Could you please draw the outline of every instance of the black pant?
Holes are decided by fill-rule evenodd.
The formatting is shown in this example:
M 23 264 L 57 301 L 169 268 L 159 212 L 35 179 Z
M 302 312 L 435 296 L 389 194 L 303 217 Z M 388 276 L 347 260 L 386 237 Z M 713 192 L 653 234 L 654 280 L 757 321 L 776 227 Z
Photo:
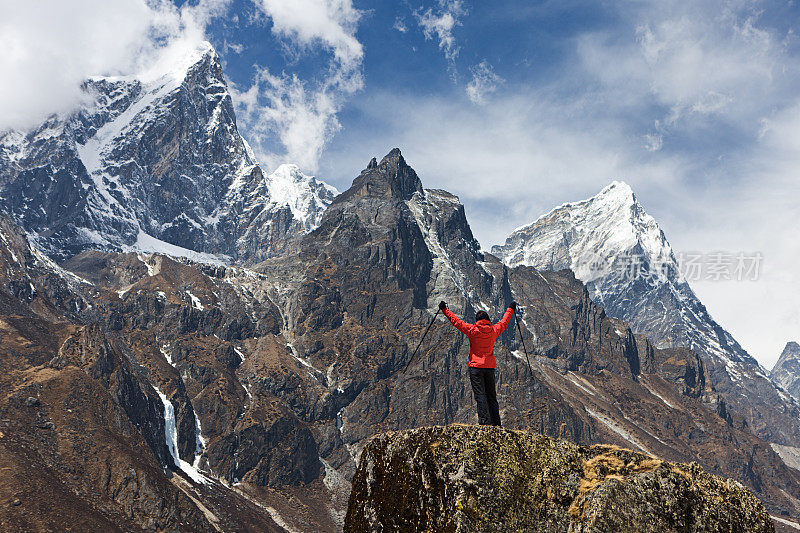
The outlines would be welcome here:
M 468 367 L 470 379 L 474 397 L 477 405 L 478 419 L 480 425 L 488 425 L 501 426 L 499 407 L 496 396 L 495 381 L 495 369 L 491 368 L 484 368 Z

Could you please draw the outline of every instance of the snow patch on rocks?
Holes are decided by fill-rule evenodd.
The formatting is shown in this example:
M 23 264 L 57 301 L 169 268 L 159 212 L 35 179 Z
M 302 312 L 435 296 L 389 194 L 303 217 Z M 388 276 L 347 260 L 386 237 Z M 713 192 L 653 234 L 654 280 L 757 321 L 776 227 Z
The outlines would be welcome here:
M 165 432 L 165 442 L 172 458 L 175 466 L 186 474 L 195 482 L 205 484 L 209 483 L 209 479 L 205 476 L 193 465 L 179 458 L 177 426 L 174 407 L 169 399 L 155 385 L 153 386 L 164 406 Z

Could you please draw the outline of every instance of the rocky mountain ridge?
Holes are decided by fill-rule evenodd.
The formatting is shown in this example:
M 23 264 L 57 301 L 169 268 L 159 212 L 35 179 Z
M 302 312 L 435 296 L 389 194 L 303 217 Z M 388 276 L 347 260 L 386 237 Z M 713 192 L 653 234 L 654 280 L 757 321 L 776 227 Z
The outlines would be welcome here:
M 205 46 L 179 67 L 130 79 L 96 78 L 86 83 L 99 104 L 70 117 L 56 117 L 28 136 L 5 134 L 0 151 L 0 203 L 14 218 L 0 217 L 0 384 L 11 393 L 0 399 L 0 475 L 4 498 L 21 503 L 0 508 L 0 523 L 7 529 L 45 529 L 68 519 L 92 529 L 165 530 L 341 530 L 359 455 L 374 435 L 390 430 L 476 421 L 466 373 L 467 342 L 441 319 L 431 330 L 415 361 L 405 367 L 439 299 L 466 318 L 481 309 L 498 318 L 513 298 L 521 303 L 520 329 L 533 353 L 528 367 L 514 322 L 498 341 L 498 387 L 504 424 L 584 444 L 617 444 L 680 462 L 697 461 L 710 472 L 734 477 L 753 490 L 772 512 L 791 517 L 800 515 L 800 472 L 787 467 L 769 445 L 744 427 L 742 415 L 726 409 L 701 356 L 685 348 L 660 348 L 603 309 L 570 270 L 542 271 L 526 266 L 510 267 L 479 249 L 459 199 L 446 191 L 427 189 L 398 149 L 368 163 L 342 195 L 287 164 L 265 177 L 238 131 L 216 54 Z M 68 509 L 52 502 L 71 501 Z
M 765 371 L 708 312 L 692 290 L 673 250 L 656 221 L 644 209 L 629 186 L 623 182 L 613 182 L 591 199 L 562 205 L 533 222 L 514 231 L 502 246 L 494 246 L 492 250 L 510 266 L 529 265 L 541 270 L 571 269 L 587 286 L 593 299 L 611 315 L 630 323 L 634 331 L 647 337 L 660 347 L 686 347 L 702 355 L 711 383 L 725 401 L 725 406 L 719 405 L 716 409 L 730 408 L 739 413 L 754 432 L 765 440 L 783 445 L 796 446 L 800 441 L 800 405 L 776 388 Z

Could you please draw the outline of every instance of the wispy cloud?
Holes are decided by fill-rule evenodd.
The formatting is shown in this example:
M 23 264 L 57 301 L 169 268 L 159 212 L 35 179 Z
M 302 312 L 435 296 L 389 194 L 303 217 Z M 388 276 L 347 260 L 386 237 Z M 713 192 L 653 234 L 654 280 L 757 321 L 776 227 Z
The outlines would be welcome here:
M 221 52 L 224 57 L 227 53 L 240 54 L 247 48 L 243 43 L 229 42 L 226 40 L 223 44 Z
M 404 18 L 398 16 L 395 20 L 393 25 L 392 28 L 402 33 L 406 33 L 408 32 L 408 28 L 406 25 Z
M 438 40 L 438 45 L 448 60 L 453 62 L 457 56 L 460 49 L 453 34 L 454 29 L 462 24 L 460 19 L 468 13 L 461 0 L 439 0 L 437 9 L 429 8 L 425 11 L 417 10 L 414 14 L 427 40 Z
M 331 51 L 336 61 L 342 68 L 352 70 L 360 65 L 363 55 L 363 47 L 354 35 L 362 12 L 354 8 L 351 0 L 294 0 L 290 2 L 283 0 L 255 0 L 257 4 L 272 21 L 272 32 L 278 36 L 284 38 L 291 44 L 300 48 L 312 48 L 321 46 Z
M 246 91 L 233 91 L 240 121 L 244 122 L 249 139 L 261 161 L 269 168 L 273 168 L 283 162 L 293 162 L 305 169 L 315 170 L 325 144 L 341 126 L 336 116 L 341 104 L 341 98 L 333 87 L 310 88 L 295 75 L 273 75 L 266 69 L 259 69 L 252 84 Z
M 585 70 L 609 95 L 613 94 L 621 105 L 659 106 L 663 110 L 659 118 L 662 136 L 706 124 L 711 120 L 721 120 L 744 133 L 758 127 L 759 120 L 776 105 L 787 105 L 786 97 L 791 95 L 800 63 L 788 54 L 781 35 L 761 22 L 759 2 L 689 2 L 666 1 L 656 2 L 624 3 L 619 14 L 627 22 L 628 34 L 618 28 L 608 32 L 587 33 L 579 38 L 579 57 Z
M 323 49 L 330 54 L 328 69 L 320 81 L 302 80 L 296 75 L 274 73 L 265 68 L 258 68 L 252 85 L 248 88 L 233 91 L 240 117 L 258 155 L 271 167 L 288 160 L 308 170 L 316 170 L 324 145 L 340 127 L 337 115 L 346 98 L 362 88 L 363 84 L 361 69 L 364 51 L 355 34 L 361 12 L 353 7 L 351 0 L 296 0 L 289 2 L 278 0 L 257 0 L 258 5 L 272 22 L 271 32 L 299 53 Z
M 227 10 L 228 0 L 205 0 L 178 8 L 168 1 L 124 0 L 109 2 L 102 0 L 88 0 L 81 2 L 4 2 L 0 30 L 0 80 L 0 130 L 33 127 L 53 113 L 68 113 L 80 104 L 84 96 L 80 88 L 82 82 L 91 75 L 131 75 L 159 60 L 163 55 L 175 53 L 175 49 L 195 46 L 205 39 L 204 32 L 209 20 Z
M 644 146 L 647 151 L 654 152 L 662 149 L 663 145 L 663 135 L 656 133 L 650 133 L 644 135 L 644 139 L 645 143 Z
M 498 86 L 504 82 L 503 78 L 497 75 L 490 64 L 485 59 L 478 64 L 471 67 L 472 79 L 466 87 L 466 94 L 472 102 L 481 105 L 485 105 L 487 96 L 495 92 Z

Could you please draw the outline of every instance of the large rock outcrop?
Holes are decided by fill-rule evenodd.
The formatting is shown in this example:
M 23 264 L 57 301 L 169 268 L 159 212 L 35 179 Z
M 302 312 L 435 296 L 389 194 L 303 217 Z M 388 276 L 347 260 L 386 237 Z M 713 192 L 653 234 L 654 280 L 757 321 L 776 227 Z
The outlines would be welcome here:
M 775 530 L 769 516 L 758 499 L 739 483 L 707 473 L 695 464 L 672 463 L 611 445 L 581 446 L 533 433 L 478 426 L 454 425 L 385 433 L 374 438 L 364 450 L 355 478 L 345 523 L 345 532 L 376 531 L 561 531 L 568 532 L 611 531 L 731 531 L 770 532 Z

